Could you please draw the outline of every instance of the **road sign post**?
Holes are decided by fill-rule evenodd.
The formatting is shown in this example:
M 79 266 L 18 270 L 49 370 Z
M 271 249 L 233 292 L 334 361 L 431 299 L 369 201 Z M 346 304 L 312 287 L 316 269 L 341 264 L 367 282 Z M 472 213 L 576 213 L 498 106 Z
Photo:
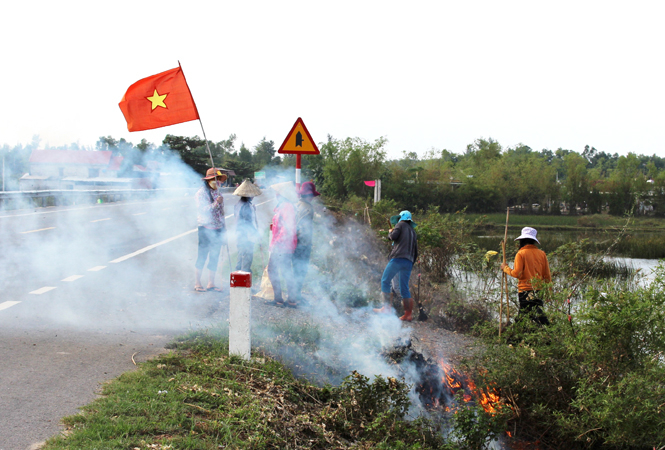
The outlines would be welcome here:
M 318 155 L 320 152 L 301 118 L 299 117 L 277 152 L 280 154 L 296 154 L 296 168 L 295 177 L 296 189 L 299 191 L 301 183 L 301 169 L 302 155 Z

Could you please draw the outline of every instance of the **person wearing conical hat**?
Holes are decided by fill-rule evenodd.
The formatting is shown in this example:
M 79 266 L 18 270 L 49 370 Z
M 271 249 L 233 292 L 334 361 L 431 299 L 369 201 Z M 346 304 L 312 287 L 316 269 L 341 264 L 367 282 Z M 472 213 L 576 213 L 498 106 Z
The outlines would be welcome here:
M 275 191 L 277 204 L 274 210 L 271 226 L 272 236 L 270 242 L 270 255 L 268 265 L 268 273 L 274 294 L 274 300 L 268 303 L 282 307 L 286 305 L 294 308 L 298 306 L 297 300 L 294 289 L 294 283 L 292 267 L 293 254 L 297 244 L 296 227 L 296 212 L 294 204 L 297 200 L 297 194 L 293 182 L 284 182 L 270 186 Z M 280 274 L 286 280 L 288 293 L 288 302 L 284 302 L 281 285 Z
M 515 257 L 513 270 L 506 263 L 502 263 L 500 267 L 503 272 L 518 279 L 518 298 L 520 307 L 516 322 L 521 321 L 526 316 L 531 315 L 532 320 L 541 325 L 549 325 L 549 321 L 542 309 L 544 303 L 539 297 L 539 291 L 545 283 L 551 283 L 551 275 L 548 261 L 545 252 L 537 248 L 535 244 L 540 244 L 537 238 L 537 229 L 530 227 L 523 227 L 521 235 L 514 240 L 519 241 L 520 247 Z
M 198 241 L 198 254 L 196 263 L 195 282 L 194 290 L 198 292 L 212 291 L 221 292 L 221 288 L 216 286 L 214 280 L 219 260 L 220 250 L 226 239 L 225 233 L 226 229 L 224 210 L 224 198 L 217 188 L 226 181 L 227 175 L 217 168 L 210 168 L 202 179 L 204 184 L 195 194 L 197 209 Z M 201 274 L 207 258 L 208 262 L 208 283 L 207 288 L 203 288 L 201 281 Z
M 309 181 L 302 184 L 300 191 L 300 200 L 297 205 L 296 224 L 297 244 L 293 256 L 293 266 L 295 282 L 295 291 L 298 303 L 303 303 L 302 293 L 301 293 L 305 277 L 307 273 L 311 255 L 312 247 L 313 225 L 314 210 L 311 202 L 313 198 L 320 195 L 316 190 L 313 182 Z
M 261 195 L 261 190 L 248 180 L 244 180 L 242 184 L 232 194 L 241 197 L 239 202 L 234 207 L 234 216 L 236 219 L 236 240 L 238 256 L 238 261 L 235 269 L 250 272 L 251 270 L 255 245 L 259 237 L 256 207 L 252 203 L 252 198 Z

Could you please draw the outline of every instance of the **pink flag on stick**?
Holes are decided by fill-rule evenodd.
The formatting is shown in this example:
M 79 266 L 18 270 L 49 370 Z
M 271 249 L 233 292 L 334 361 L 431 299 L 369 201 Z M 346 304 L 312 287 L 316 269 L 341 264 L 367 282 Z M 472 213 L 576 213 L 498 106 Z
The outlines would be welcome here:
M 375 181 L 364 181 L 365 184 L 370 187 L 375 187 Z

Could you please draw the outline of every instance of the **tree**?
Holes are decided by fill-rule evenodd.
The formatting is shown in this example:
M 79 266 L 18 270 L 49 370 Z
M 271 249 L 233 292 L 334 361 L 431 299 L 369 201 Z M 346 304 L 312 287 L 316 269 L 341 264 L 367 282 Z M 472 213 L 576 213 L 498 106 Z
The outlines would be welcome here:
M 343 140 L 337 140 L 329 135 L 328 140 L 320 149 L 324 161 L 322 174 L 317 182 L 322 182 L 322 190 L 328 195 L 343 199 L 352 194 L 364 197 L 368 195 L 363 182 L 367 180 L 372 180 L 380 177 L 383 171 L 383 165 L 385 158 L 385 152 L 384 147 L 388 140 L 382 137 L 370 143 L 359 138 L 347 138 Z
M 196 173 L 205 173 L 210 166 L 210 158 L 204 140 L 196 136 L 192 137 L 176 136 L 167 134 L 163 141 L 163 144 L 179 155 L 183 162 L 189 165 Z
M 241 143 L 241 146 L 239 151 L 239 155 L 238 157 L 240 161 L 247 163 L 251 163 L 252 161 L 252 154 L 250 150 L 246 147 L 244 143 Z
M 145 153 L 155 148 L 154 144 L 150 143 L 144 138 L 143 138 L 140 143 L 136 146 L 141 152 Z
M 268 141 L 264 136 L 261 141 L 254 147 L 254 160 L 258 168 L 262 168 L 266 166 L 271 164 L 275 155 L 276 151 L 273 140 Z
M 96 144 L 96 149 L 100 151 L 112 151 L 117 149 L 118 143 L 115 139 L 110 136 L 105 137 L 101 136 Z
M 474 165 L 478 168 L 486 167 L 501 156 L 501 145 L 496 141 L 491 138 L 487 140 L 481 138 L 476 140 L 473 144 L 469 144 L 466 151 L 468 156 L 470 156 L 473 161 Z
M 568 202 L 570 212 L 574 215 L 577 211 L 577 205 L 585 209 L 590 191 L 589 181 L 586 167 L 588 162 L 585 158 L 576 153 L 572 152 L 565 155 L 563 159 L 565 164 L 566 176 L 564 183 L 564 199 Z
M 616 168 L 611 174 L 608 185 L 610 193 L 609 204 L 609 212 L 613 215 L 622 215 L 627 213 L 634 212 L 634 208 L 639 198 L 645 194 L 647 189 L 646 179 L 640 167 L 641 162 L 635 153 L 630 153 L 626 156 L 622 156 L 618 158 Z

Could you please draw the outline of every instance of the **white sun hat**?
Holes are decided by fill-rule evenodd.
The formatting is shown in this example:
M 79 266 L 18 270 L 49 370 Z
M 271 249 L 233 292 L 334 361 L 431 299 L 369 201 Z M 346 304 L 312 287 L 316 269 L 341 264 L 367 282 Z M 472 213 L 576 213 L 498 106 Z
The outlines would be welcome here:
M 535 228 L 529 227 L 524 227 L 521 232 L 521 235 L 514 240 L 516 241 L 522 239 L 531 239 L 535 240 L 539 245 L 540 243 L 536 237 L 537 235 L 537 231 Z

